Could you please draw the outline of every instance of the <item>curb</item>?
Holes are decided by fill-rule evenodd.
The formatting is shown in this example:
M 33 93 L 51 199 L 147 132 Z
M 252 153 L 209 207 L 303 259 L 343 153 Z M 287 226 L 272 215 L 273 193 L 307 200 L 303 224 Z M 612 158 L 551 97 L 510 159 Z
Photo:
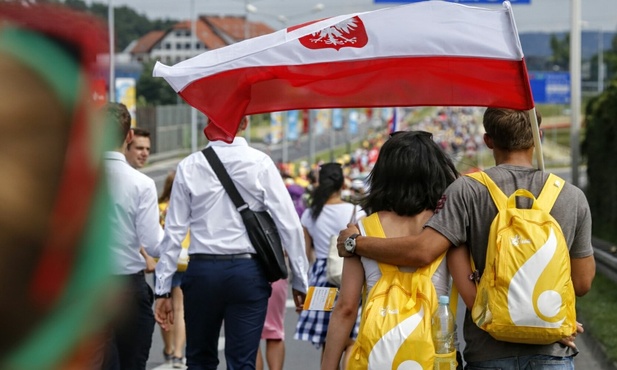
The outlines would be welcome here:
M 576 338 L 581 340 L 585 343 L 587 348 L 588 354 L 594 358 L 601 366 L 599 370 L 617 370 L 617 363 L 611 361 L 606 354 L 606 347 L 599 341 L 594 337 L 592 332 L 585 328 L 585 332 L 579 337 Z M 579 313 L 577 311 L 577 318 L 580 322 L 584 322 L 584 317 L 580 317 Z

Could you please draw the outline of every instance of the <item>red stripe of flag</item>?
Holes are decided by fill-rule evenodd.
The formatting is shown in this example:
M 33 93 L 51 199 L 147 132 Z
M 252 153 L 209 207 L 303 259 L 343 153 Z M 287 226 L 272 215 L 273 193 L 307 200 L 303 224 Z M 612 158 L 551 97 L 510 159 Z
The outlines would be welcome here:
M 403 57 L 285 66 L 266 66 L 237 69 L 202 78 L 191 83 L 180 92 L 181 96 L 210 118 L 210 123 L 204 132 L 212 140 L 232 140 L 236 133 L 225 129 L 232 122 L 239 122 L 243 115 L 306 108 L 421 106 L 467 106 L 500 107 L 524 110 L 534 108 L 524 60 L 519 61 L 464 57 Z

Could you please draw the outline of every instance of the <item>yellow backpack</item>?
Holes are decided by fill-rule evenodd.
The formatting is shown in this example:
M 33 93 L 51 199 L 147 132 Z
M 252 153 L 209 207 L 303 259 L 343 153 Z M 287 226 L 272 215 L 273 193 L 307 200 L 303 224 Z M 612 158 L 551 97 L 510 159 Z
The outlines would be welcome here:
M 370 292 L 363 305 L 362 318 L 358 336 L 355 342 L 348 364 L 347 370 L 425 369 L 432 370 L 435 354 L 431 331 L 431 317 L 437 306 L 437 298 L 431 277 L 443 259 L 443 255 L 430 265 L 411 272 L 400 271 L 397 266 L 379 263 L 379 268 L 382 275 Z M 377 213 L 360 220 L 368 236 L 385 237 Z
M 565 182 L 551 173 L 537 199 L 528 190 L 520 189 L 507 197 L 483 171 L 468 175 L 486 186 L 499 212 L 492 223 L 489 234 L 485 268 L 480 280 L 476 297 L 471 314 L 473 321 L 497 340 L 531 344 L 548 344 L 570 335 L 576 331 L 575 296 L 571 276 L 569 251 L 560 226 L 549 213 Z M 516 197 L 527 197 L 533 201 L 532 209 L 516 209 Z

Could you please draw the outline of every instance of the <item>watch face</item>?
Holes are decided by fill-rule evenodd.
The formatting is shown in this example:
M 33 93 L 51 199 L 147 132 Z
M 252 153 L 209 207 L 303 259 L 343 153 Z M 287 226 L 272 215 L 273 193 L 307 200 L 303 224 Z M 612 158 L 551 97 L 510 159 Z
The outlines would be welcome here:
M 355 242 L 355 240 L 353 239 L 347 238 L 349 239 L 346 239 L 344 244 L 347 252 L 351 252 L 353 250 Z

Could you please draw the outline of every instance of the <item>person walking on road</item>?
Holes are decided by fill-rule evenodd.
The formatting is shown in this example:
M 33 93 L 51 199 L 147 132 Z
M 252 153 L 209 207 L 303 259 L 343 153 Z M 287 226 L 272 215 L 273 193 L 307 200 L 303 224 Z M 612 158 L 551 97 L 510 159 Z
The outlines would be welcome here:
M 161 328 L 161 334 L 164 342 L 163 355 L 166 363 L 171 365 L 175 368 L 183 368 L 184 350 L 186 339 L 186 335 L 184 317 L 184 299 L 182 290 L 180 286 L 187 266 L 186 261 L 180 258 L 178 265 L 178 270 L 173 274 L 172 281 L 172 288 L 171 293 L 173 304 L 174 322 L 169 331 Z M 171 171 L 166 177 L 162 192 L 159 198 L 160 223 L 164 228 L 167 210 L 175 176 L 175 171 Z M 190 238 L 188 233 L 182 243 L 183 253 L 185 253 L 190 243 Z M 154 280 L 156 284 L 156 274 Z
M 309 207 L 303 214 L 301 218 L 306 240 L 307 256 L 314 256 L 314 262 L 311 268 L 309 278 L 309 285 L 317 287 L 335 287 L 327 281 L 326 266 L 331 237 L 337 235 L 350 219 L 357 219 L 364 216 L 365 212 L 356 207 L 353 203 L 344 202 L 340 196 L 344 185 L 344 175 L 341 165 L 337 163 L 326 163 L 321 166 L 318 174 L 317 185 L 313 191 Z M 325 311 L 304 310 L 300 314 L 297 324 L 294 339 L 311 342 L 318 349 L 323 349 L 326 338 L 331 312 Z M 349 332 L 343 333 L 347 338 L 346 348 L 350 349 L 357 334 L 359 319 Z
M 359 236 L 348 242 L 348 252 L 343 243 L 353 234 L 358 232 L 356 227 L 350 226 L 340 233 L 337 246 L 341 256 L 358 255 L 391 264 L 417 266 L 426 265 L 450 248 L 465 244 L 469 247 L 475 265 L 481 274 L 484 270 L 490 225 L 498 212 L 486 187 L 474 179 L 464 176 L 458 179 L 447 188 L 436 211 L 419 235 L 384 239 Z M 531 123 L 528 112 L 507 109 L 489 108 L 484 113 L 483 124 L 486 131 L 483 142 L 492 150 L 496 166 L 484 171 L 505 194 L 512 194 L 516 189 L 525 188 L 537 197 L 550 174 L 532 167 L 534 147 Z M 547 345 L 520 344 L 498 341 L 477 326 L 471 319 L 470 310 L 466 311 L 464 325 L 465 343 L 464 356 L 468 369 L 506 368 L 511 369 L 574 369 L 573 358 L 577 353 L 575 346 L 568 346 L 558 342 Z M 550 213 L 561 226 L 569 249 L 571 268 L 571 277 L 576 295 L 581 296 L 588 292 L 595 275 L 595 265 L 591 240 L 591 214 L 584 193 L 576 187 L 566 183 L 559 195 Z
M 122 136 L 115 151 L 106 152 L 104 157 L 111 199 L 114 205 L 110 218 L 113 236 L 111 248 L 115 264 L 115 275 L 126 285 L 121 304 L 120 317 L 114 327 L 113 334 L 106 352 L 103 369 L 141 370 L 145 369 L 150 349 L 155 322 L 152 309 L 153 299 L 152 290 L 145 280 L 146 261 L 139 251 L 142 246 L 149 255 L 157 256 L 159 244 L 162 238 L 162 229 L 159 223 L 159 217 L 156 188 L 153 180 L 130 166 L 124 155 L 126 146 L 132 139 L 132 132 L 130 128 L 130 115 L 126 107 L 119 103 L 107 103 L 106 110 L 109 124 L 116 125 Z
M 359 201 L 365 211 L 378 217 L 379 223 L 387 238 L 420 233 L 424 224 L 432 215 L 445 188 L 459 176 L 455 167 L 451 161 L 433 140 L 430 133 L 422 131 L 409 132 L 397 132 L 382 146 L 377 160 L 368 177 L 370 192 Z M 345 258 L 341 288 L 330 320 L 321 370 L 338 370 L 348 339 L 348 333 L 356 323 L 359 303 L 365 288 L 367 303 L 371 298 L 372 289 L 383 275 L 377 262 L 371 259 L 356 256 Z M 432 280 L 437 296 L 449 294 L 449 273 L 444 258 L 433 275 Z M 404 272 L 414 272 L 414 268 L 401 267 Z M 430 297 L 430 292 L 424 290 L 423 294 Z M 353 355 L 353 361 L 358 361 L 357 357 Z M 367 234 L 362 230 L 362 236 Z M 365 325 L 361 323 L 360 330 Z M 397 353 L 395 348 L 391 353 Z
M 131 141 L 126 146 L 124 154 L 128 163 L 134 168 L 138 170 L 144 167 L 147 162 L 150 155 L 150 149 L 151 145 L 150 134 L 148 130 L 135 127 L 131 129 L 133 135 Z M 146 267 L 145 272 L 149 273 L 153 272 L 156 263 L 155 259 L 148 254 L 143 247 L 140 250 L 141 255 L 146 259 Z
M 218 341 L 223 321 L 225 326 L 225 356 L 228 369 L 254 369 L 271 288 L 262 266 L 256 256 L 240 214 L 236 208 L 202 152 L 195 152 L 179 163 L 166 217 L 164 238 L 161 244 L 161 256 L 156 267 L 156 320 L 166 330 L 173 321 L 172 302 L 170 298 L 172 276 L 175 272 L 182 241 L 190 228 L 189 264 L 181 285 L 184 297 L 187 344 L 186 354 L 188 370 L 216 369 L 218 365 Z M 266 154 L 250 147 L 242 136 L 249 120 L 245 117 L 241 120 L 237 134 L 231 144 L 213 140 L 209 145 L 218 156 L 243 197 L 253 211 L 268 210 L 273 217 L 289 260 L 293 298 L 298 310 L 302 307 L 307 289 L 308 260 L 305 256 L 301 225 L 288 192 L 274 163 Z

